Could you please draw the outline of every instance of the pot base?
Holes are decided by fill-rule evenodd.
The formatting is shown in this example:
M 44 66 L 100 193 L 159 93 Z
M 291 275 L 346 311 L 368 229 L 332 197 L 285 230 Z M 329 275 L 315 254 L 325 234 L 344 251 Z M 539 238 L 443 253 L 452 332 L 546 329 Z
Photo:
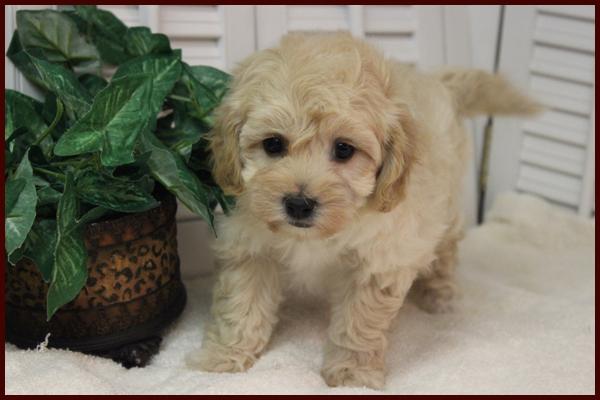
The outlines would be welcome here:
M 172 282 L 170 290 L 171 298 L 170 304 L 161 311 L 157 316 L 150 320 L 124 331 L 103 336 L 75 338 L 77 339 L 53 338 L 51 329 L 48 339 L 48 347 L 66 349 L 108 358 L 120 363 L 127 368 L 145 366 L 158 351 L 162 339 L 160 335 L 165 328 L 177 319 L 185 307 L 187 295 L 182 281 L 177 280 Z M 36 348 L 45 339 L 41 336 L 29 337 L 17 333 L 9 328 L 14 324 L 7 323 L 6 336 L 6 341 L 24 349 Z M 9 320 L 23 311 L 31 317 L 31 310 L 19 310 L 6 303 L 7 320 Z

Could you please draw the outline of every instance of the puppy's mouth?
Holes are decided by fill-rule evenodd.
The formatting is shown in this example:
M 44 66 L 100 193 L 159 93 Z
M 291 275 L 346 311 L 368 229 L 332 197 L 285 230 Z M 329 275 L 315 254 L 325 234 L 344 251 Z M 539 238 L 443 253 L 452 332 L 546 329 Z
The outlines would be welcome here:
M 313 224 L 309 222 L 303 221 L 292 220 L 288 220 L 288 223 L 293 226 L 300 228 L 309 228 L 313 226 Z

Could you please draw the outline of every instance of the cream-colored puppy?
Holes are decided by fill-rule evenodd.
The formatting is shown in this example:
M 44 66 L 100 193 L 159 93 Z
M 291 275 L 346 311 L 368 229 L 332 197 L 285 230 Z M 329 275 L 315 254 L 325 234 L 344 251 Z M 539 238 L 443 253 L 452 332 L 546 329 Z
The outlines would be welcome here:
M 427 75 L 386 59 L 377 50 L 347 34 L 288 34 L 277 48 L 256 53 L 237 68 L 230 91 L 218 110 L 212 140 L 215 179 L 227 193 L 238 195 L 236 210 L 221 221 L 215 250 L 218 261 L 218 277 L 213 295 L 212 320 L 206 328 L 201 350 L 189 360 L 202 370 L 234 372 L 247 370 L 265 348 L 277 321 L 278 306 L 292 285 L 327 294 L 331 310 L 331 320 L 322 371 L 326 384 L 380 387 L 384 385 L 384 358 L 387 330 L 414 282 L 422 306 L 431 312 L 447 309 L 454 292 L 453 275 L 457 242 L 461 236 L 460 198 L 462 174 L 470 147 L 460 119 L 476 113 L 532 113 L 537 106 L 498 77 L 480 71 L 456 70 Z

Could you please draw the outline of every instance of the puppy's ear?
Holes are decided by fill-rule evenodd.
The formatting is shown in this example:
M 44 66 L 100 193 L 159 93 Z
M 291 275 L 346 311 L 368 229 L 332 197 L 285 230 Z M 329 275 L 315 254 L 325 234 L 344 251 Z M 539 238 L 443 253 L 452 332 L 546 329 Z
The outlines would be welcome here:
M 388 212 L 394 208 L 404 197 L 411 170 L 415 163 L 418 162 L 419 152 L 418 139 L 416 135 L 416 128 L 414 120 L 407 108 L 402 108 L 396 125 L 391 128 L 387 141 L 384 146 L 384 151 L 383 162 L 377 177 L 375 190 L 371 196 L 370 205 L 375 209 L 381 212 Z
M 233 100 L 225 98 L 220 107 L 216 110 L 215 123 L 210 136 L 210 147 L 212 154 L 212 168 L 213 176 L 216 182 L 226 194 L 233 195 L 239 195 L 243 190 L 243 183 L 241 175 L 242 167 L 240 152 L 239 136 L 243 121 L 238 108 Z

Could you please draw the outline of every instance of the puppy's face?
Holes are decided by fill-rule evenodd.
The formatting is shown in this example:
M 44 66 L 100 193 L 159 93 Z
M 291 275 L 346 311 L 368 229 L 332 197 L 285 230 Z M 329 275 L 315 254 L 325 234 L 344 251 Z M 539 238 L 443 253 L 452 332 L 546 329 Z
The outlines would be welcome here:
M 359 116 L 331 111 L 323 113 L 286 103 L 284 94 L 249 114 L 240 134 L 240 152 L 243 165 L 242 174 L 245 190 L 244 196 L 250 211 L 266 222 L 271 230 L 304 236 L 329 236 L 340 230 L 351 221 L 357 210 L 364 206 L 375 185 L 377 169 L 381 162 L 381 146 L 374 132 Z M 285 87 L 276 92 L 285 93 Z
M 250 212 L 266 223 L 272 231 L 302 238 L 331 236 L 348 226 L 359 211 L 380 192 L 380 204 L 406 167 L 406 156 L 393 151 L 394 147 L 406 148 L 404 139 L 392 140 L 391 133 L 400 129 L 401 113 L 388 97 L 387 79 L 382 74 L 382 58 L 348 36 L 326 36 L 324 41 L 315 41 L 313 37 L 296 37 L 285 39 L 280 48 L 258 53 L 240 67 L 229 94 L 218 111 L 212 144 L 215 177 L 225 190 L 239 195 L 238 205 L 243 212 Z

